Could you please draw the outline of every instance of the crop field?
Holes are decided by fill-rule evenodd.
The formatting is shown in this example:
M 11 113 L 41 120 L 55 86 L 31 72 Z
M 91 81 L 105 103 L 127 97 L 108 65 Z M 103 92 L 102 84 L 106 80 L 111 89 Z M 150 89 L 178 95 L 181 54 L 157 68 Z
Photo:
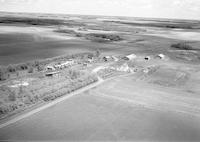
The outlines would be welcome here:
M 141 73 L 125 76 L 124 76 L 110 80 L 99 86 L 76 96 L 64 102 L 52 107 L 24 120 L 4 128 L 0 130 L 0 136 L 2 139 L 13 140 L 81 140 L 88 141 L 121 140 L 119 141 L 128 140 L 145 140 L 147 139 L 151 141 L 178 141 L 183 140 L 192 141 L 196 141 L 200 140 L 199 134 L 200 130 L 199 110 L 199 103 L 198 94 L 185 93 L 180 87 L 173 88 L 160 85 L 156 85 L 151 83 L 143 83 L 146 81 L 141 79 Z

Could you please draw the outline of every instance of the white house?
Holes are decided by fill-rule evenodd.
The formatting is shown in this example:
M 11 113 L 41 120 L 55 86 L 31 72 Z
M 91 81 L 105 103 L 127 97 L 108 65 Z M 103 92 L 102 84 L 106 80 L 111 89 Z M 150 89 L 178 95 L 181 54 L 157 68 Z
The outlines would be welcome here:
M 165 55 L 163 54 L 158 54 L 157 57 L 161 58 L 159 59 L 164 59 L 165 57 Z
M 56 70 L 53 66 L 49 65 L 45 67 L 46 71 L 55 71 Z
M 63 63 L 55 65 L 53 66 L 56 68 L 62 69 L 70 66 L 74 64 L 74 60 L 71 59 Z
M 134 54 L 129 54 L 131 55 L 128 55 L 122 58 L 125 60 L 133 60 L 138 57 Z
M 116 61 L 120 61 L 119 60 L 117 57 L 113 56 L 111 57 L 115 60 L 114 61 L 118 62 Z
M 104 56 L 103 59 L 105 62 L 113 60 L 112 59 L 112 57 L 110 56 Z

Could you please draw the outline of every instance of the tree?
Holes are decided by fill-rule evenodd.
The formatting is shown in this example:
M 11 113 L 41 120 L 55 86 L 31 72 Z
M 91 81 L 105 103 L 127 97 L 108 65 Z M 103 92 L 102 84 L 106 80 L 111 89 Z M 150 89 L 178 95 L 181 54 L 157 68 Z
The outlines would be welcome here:
M 40 65 L 40 62 L 38 61 L 34 61 L 34 66 L 36 67 Z
M 43 69 L 43 68 L 40 64 L 38 67 L 37 65 L 37 70 L 40 71 L 44 70 Z
M 96 54 L 95 52 L 96 57 L 99 57 L 101 53 L 100 54 L 100 50 L 96 50 Z
M 28 69 L 28 73 L 33 73 L 34 71 L 33 67 L 31 65 Z
M 5 80 L 8 78 L 8 75 L 5 68 L 0 68 L 0 81 Z
M 16 101 L 16 96 L 14 92 L 10 90 L 9 91 L 9 97 L 8 95 L 9 101 Z
M 11 73 L 15 72 L 16 71 L 16 67 L 15 67 L 11 65 L 10 64 L 7 68 L 7 71 Z
M 89 59 L 91 59 L 95 56 L 92 54 L 88 54 L 87 57 Z
M 188 44 L 186 43 L 188 42 L 180 42 L 182 43 L 172 44 L 171 47 L 182 50 L 191 50 L 194 48 Z

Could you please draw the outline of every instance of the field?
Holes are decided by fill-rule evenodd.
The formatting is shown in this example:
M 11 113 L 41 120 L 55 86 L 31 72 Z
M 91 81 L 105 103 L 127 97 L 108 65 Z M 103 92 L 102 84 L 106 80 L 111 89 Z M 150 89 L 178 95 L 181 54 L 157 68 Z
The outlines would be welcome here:
M 132 75 L 113 79 L 95 88 L 78 95 L 48 109 L 36 114 L 33 116 L 11 125 L 0 130 L 0 136 L 2 139 L 13 140 L 72 140 L 91 141 L 118 140 L 122 141 L 127 140 L 133 141 L 137 140 L 160 141 L 196 141 L 200 140 L 199 134 L 200 132 L 200 122 L 198 114 L 199 108 L 199 99 L 196 99 L 198 95 L 187 94 L 180 90 L 165 88 L 165 87 L 153 86 L 149 84 L 144 85 L 143 81 L 134 81 L 140 76 L 136 75 Z M 142 90 L 138 88 L 146 88 Z M 157 90 L 153 89 L 157 87 Z
M 154 52 L 152 53 L 168 51 L 171 44 L 184 41 L 192 41 L 191 45 L 198 49 L 200 44 L 199 37 L 198 21 L 163 21 L 158 19 L 137 19 L 131 18 L 127 20 L 126 18 L 119 18 L 117 17 L 110 23 L 103 19 L 96 17 L 92 17 L 76 16 L 80 17 L 74 20 L 70 20 L 70 17 L 65 17 L 58 15 L 55 19 L 55 15 L 33 15 L 32 18 L 26 18 L 31 16 L 24 13 L 22 16 L 3 13 L 4 17 L 0 18 L 1 25 L 0 28 L 0 65 L 4 65 L 20 63 L 22 62 L 53 57 L 70 53 L 78 53 L 88 51 L 93 51 L 97 49 L 100 49 L 102 53 L 111 53 L 116 54 L 121 53 L 125 54 L 131 52 Z M 182 29 L 180 28 L 160 27 L 157 25 L 163 25 L 163 22 L 168 23 L 173 23 L 181 26 L 185 23 L 194 26 L 193 28 L 186 27 Z M 116 22 L 120 19 L 122 21 L 128 21 L 137 22 L 137 25 L 132 25 L 122 22 Z M 157 24 L 155 25 L 148 24 L 144 26 L 138 25 L 142 22 L 148 23 L 153 21 Z M 106 39 L 106 36 L 112 38 L 117 41 L 112 42 L 110 39 Z M 6 16 L 13 17 L 6 20 Z
M 116 140 L 123 141 L 200 141 L 200 95 L 200 21 L 190 20 L 137 18 L 70 15 L 30 14 L 21 14 L 3 13 L 0 17 L 0 140 L 26 141 L 31 140 L 36 141 L 47 140 L 96 141 L 112 141 Z M 16 118 L 23 118 L 15 122 L 11 123 L 10 122 Z M 28 112 L 32 114 L 28 117 L 24 117 Z M 50 106 L 42 110 L 39 109 L 44 106 Z M 36 113 L 31 113 L 35 110 L 41 110 Z M 7 121 L 9 125 L 2 127 Z M 74 63 L 65 66 L 72 61 Z M 59 99 L 65 100 L 59 103 Z M 47 68 L 52 69 L 49 73 Z M 95 85 L 91 88 L 87 86 Z M 69 95 L 69 98 L 63 99 Z M 24 83 L 25 85 L 18 85 Z

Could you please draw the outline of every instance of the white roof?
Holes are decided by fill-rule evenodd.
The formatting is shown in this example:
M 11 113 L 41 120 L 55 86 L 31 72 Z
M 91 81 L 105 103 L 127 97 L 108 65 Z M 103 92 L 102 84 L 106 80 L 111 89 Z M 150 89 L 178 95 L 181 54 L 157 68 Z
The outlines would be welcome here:
M 53 66 L 49 65 L 45 68 L 55 68 Z
M 162 58 L 166 57 L 165 56 L 164 54 L 159 54 L 158 56 Z
M 112 58 L 109 56 L 105 56 L 105 58 Z
M 135 59 L 137 56 L 134 54 L 129 54 L 131 55 L 127 55 L 126 57 L 131 60 L 131 59 Z

